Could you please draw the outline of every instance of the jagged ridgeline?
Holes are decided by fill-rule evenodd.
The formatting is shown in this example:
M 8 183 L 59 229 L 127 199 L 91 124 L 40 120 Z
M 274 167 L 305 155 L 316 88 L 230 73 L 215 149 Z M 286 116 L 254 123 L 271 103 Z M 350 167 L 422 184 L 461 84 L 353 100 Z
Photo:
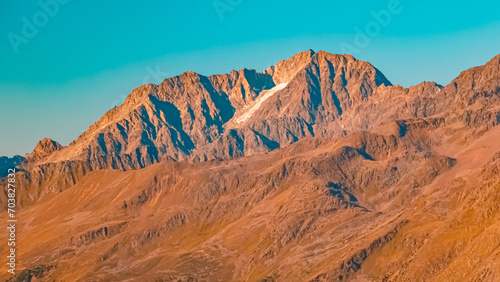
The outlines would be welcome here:
M 221 75 L 205 76 L 191 72 L 165 79 L 161 84 L 147 84 L 133 90 L 122 105 L 111 110 L 67 147 L 45 138 L 27 156 L 1 160 L 4 166 L 18 166 L 20 215 L 27 224 L 18 231 L 25 243 L 21 252 L 25 269 L 16 279 L 40 278 L 64 281 L 133 279 L 145 281 L 338 281 L 495 281 L 500 275 L 498 240 L 500 213 L 500 142 L 500 54 L 484 65 L 464 71 L 446 87 L 428 81 L 408 88 L 392 84 L 377 68 L 350 55 L 337 55 L 309 50 L 282 61 L 262 72 L 245 69 Z M 4 204 L 7 196 L 3 193 L 0 199 Z
M 498 56 L 483 67 L 474 68 L 463 73 L 446 87 L 427 82 L 408 88 L 393 86 L 381 72 L 369 63 L 355 59 L 350 55 L 337 55 L 309 50 L 282 61 L 262 72 L 244 69 L 226 74 L 206 77 L 192 72 L 166 79 L 158 85 L 147 84 L 133 90 L 122 105 L 111 110 L 68 146 L 64 147 L 51 140 L 42 140 L 33 153 L 27 156 L 20 179 L 25 182 L 30 196 L 22 200 L 22 204 L 35 200 L 47 192 L 43 187 L 51 185 L 51 192 L 62 190 L 90 171 L 105 168 L 125 170 L 142 168 L 161 161 L 198 161 L 221 160 L 264 153 L 287 146 L 305 137 L 338 137 L 362 130 L 368 130 L 386 122 L 402 120 L 400 126 L 404 127 L 404 120 L 431 117 L 437 118 L 431 123 L 437 123 L 459 119 L 467 121 L 476 130 L 486 130 L 499 122 L 493 104 L 477 110 L 465 111 L 466 107 L 480 98 L 487 99 L 499 89 L 494 86 L 498 73 L 491 70 L 498 67 Z M 51 180 L 55 174 L 63 176 L 56 183 Z

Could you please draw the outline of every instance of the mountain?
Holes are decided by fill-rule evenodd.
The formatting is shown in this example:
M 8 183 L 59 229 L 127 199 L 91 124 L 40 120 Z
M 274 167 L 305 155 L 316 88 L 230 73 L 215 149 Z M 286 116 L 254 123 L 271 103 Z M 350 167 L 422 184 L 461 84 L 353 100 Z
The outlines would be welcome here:
M 332 55 L 324 52 L 315 53 L 310 50 L 296 55 L 261 73 L 251 70 L 234 71 L 229 74 L 206 77 L 192 72 L 187 72 L 179 76 L 167 79 L 158 85 L 148 84 L 135 89 L 120 107 L 111 110 L 69 146 L 38 163 L 52 163 L 70 160 L 84 160 L 90 162 L 92 168 L 109 167 L 123 169 L 141 168 L 162 160 L 184 160 L 190 158 L 196 161 L 247 155 L 288 145 L 305 136 L 315 136 L 313 125 L 319 127 L 340 117 L 344 108 L 350 107 L 369 97 L 380 84 L 391 85 L 389 81 L 376 69 L 368 63 L 356 60 L 351 56 Z M 241 146 L 232 146 L 237 141 L 242 141 Z M 280 126 L 272 126 L 273 122 Z
M 20 180 L 29 187 L 29 196 L 21 200 L 21 205 L 27 205 L 48 193 L 61 190 L 76 183 L 76 179 L 90 171 L 107 168 L 126 170 L 142 168 L 157 162 L 169 160 L 178 161 L 186 160 L 195 161 L 220 160 L 262 153 L 289 145 L 304 137 L 311 136 L 325 136 L 337 134 L 340 129 L 331 125 L 331 121 L 340 120 L 344 112 L 370 98 L 378 86 L 391 84 L 380 71 L 368 63 L 356 60 L 351 55 L 334 55 L 321 51 L 316 53 L 309 49 L 281 62 L 261 73 L 245 69 L 227 74 L 206 77 L 192 72 L 166 79 L 158 85 L 148 84 L 133 90 L 122 105 L 111 110 L 67 147 L 57 149 L 41 158 L 34 158 L 25 164 Z M 65 175 L 59 183 L 52 183 L 52 174 L 61 172 Z
M 21 156 L 17 155 L 16 155 L 11 158 L 7 157 L 4 156 L 0 157 L 0 177 L 6 177 L 8 174 L 8 169 L 11 168 L 15 167 L 24 162 L 25 160 L 25 158 Z
M 309 50 L 282 61 L 262 72 L 245 69 L 221 75 L 205 76 L 191 72 L 167 79 L 158 85 L 148 84 L 134 89 L 122 105 L 111 110 L 67 147 L 48 138 L 40 141 L 35 150 L 20 161 L 16 178 L 22 188 L 18 201 L 22 208 L 19 215 L 27 223 L 20 226 L 22 272 L 15 278 L 70 281 L 85 280 L 196 281 L 216 280 L 283 281 L 495 281 L 500 275 L 500 256 L 498 240 L 500 212 L 499 198 L 500 122 L 500 54 L 484 65 L 464 71 L 446 87 L 428 81 L 408 88 L 392 84 L 378 69 L 349 55 L 338 55 Z M 0 201 L 5 203 L 6 195 L 0 193 Z

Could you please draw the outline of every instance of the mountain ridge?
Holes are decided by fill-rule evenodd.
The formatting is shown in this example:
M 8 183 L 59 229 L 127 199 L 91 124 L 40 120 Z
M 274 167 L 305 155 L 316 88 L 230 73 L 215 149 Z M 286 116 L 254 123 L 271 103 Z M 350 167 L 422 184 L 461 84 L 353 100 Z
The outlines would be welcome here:
M 440 127 L 443 123 L 437 115 L 449 115 L 448 122 L 463 121 L 483 126 L 487 123 L 491 127 L 500 122 L 500 117 L 486 101 L 496 99 L 500 88 L 495 88 L 495 79 L 500 78 L 499 62 L 500 54 L 486 64 L 463 72 L 449 84 L 443 87 L 433 82 L 425 82 L 406 88 L 391 83 L 380 71 L 368 62 L 357 60 L 352 55 L 340 55 L 308 50 L 281 61 L 261 72 L 245 69 L 224 74 L 205 76 L 189 71 L 175 77 L 167 78 L 159 84 L 146 84 L 134 89 L 121 105 L 110 110 L 69 145 L 64 147 L 59 146 L 37 157 L 28 157 L 19 167 L 23 174 L 21 178 L 31 190 L 29 203 L 47 193 L 42 180 L 46 170 L 56 170 L 65 175 L 65 184 L 57 184 L 56 191 L 77 182 L 78 176 L 94 170 L 109 168 L 125 170 L 142 168 L 161 161 L 193 161 L 223 160 L 264 153 L 288 146 L 305 137 L 342 137 L 361 130 L 371 130 L 396 120 L 403 121 L 436 116 L 432 123 Z M 469 109 L 477 100 L 486 105 L 479 110 Z M 478 85 L 482 85 L 484 94 L 475 93 Z M 80 172 L 73 175 L 72 169 L 72 165 Z
M 482 66 L 464 71 L 446 86 L 425 82 L 406 88 L 393 84 L 375 67 L 348 55 L 337 55 L 309 50 L 298 54 L 262 72 L 243 70 L 207 77 L 191 72 L 167 79 L 158 85 L 148 84 L 135 89 L 120 107 L 113 108 L 69 146 L 63 147 L 51 139 L 43 139 L 17 168 L 18 216 L 23 222 L 16 231 L 22 245 L 18 252 L 20 272 L 14 277 L 0 276 L 11 281 L 84 281 L 88 280 L 197 281 L 498 281 L 500 277 L 500 142 L 500 54 Z M 0 194 L 0 202 L 6 203 L 6 190 Z M 7 240 L 8 234 L 0 233 L 0 240 Z
M 85 139 L 89 135 L 93 135 L 101 129 L 118 122 L 125 116 L 138 107 L 144 106 L 143 110 L 150 116 L 154 110 L 150 104 L 155 104 L 148 96 L 155 97 L 160 101 L 166 101 L 170 103 L 181 95 L 182 99 L 186 99 L 189 104 L 195 95 L 180 94 L 188 89 L 200 95 L 206 95 L 213 99 L 192 102 L 199 103 L 207 101 L 209 116 L 203 116 L 202 111 L 208 109 L 198 109 L 201 119 L 205 118 L 205 123 L 216 125 L 215 133 L 210 132 L 202 134 L 206 138 L 198 137 L 203 141 L 194 140 L 193 144 L 210 142 L 214 134 L 219 134 L 224 124 L 232 118 L 232 112 L 249 103 L 244 99 L 249 97 L 250 103 L 254 101 L 258 94 L 255 90 L 261 90 L 270 89 L 286 79 L 290 80 L 309 64 L 318 56 L 325 56 L 326 52 L 321 51 L 316 54 L 312 50 L 299 53 L 289 59 L 280 61 L 273 68 L 273 76 L 269 76 L 268 71 L 259 73 L 254 70 L 246 70 L 234 71 L 229 74 L 205 76 L 191 72 L 186 72 L 178 76 L 166 79 L 158 85 L 147 84 L 134 89 L 121 106 L 107 112 L 99 121 L 95 123 L 74 142 L 67 147 L 71 147 Z M 332 55 L 333 59 L 339 61 L 343 58 L 344 63 L 357 61 L 351 56 Z M 183 159 L 190 149 L 185 149 L 180 155 L 172 158 Z M 46 162 L 62 161 L 62 158 L 49 157 Z M 227 97 L 217 98 L 217 93 L 226 93 Z M 189 114 L 183 113 L 182 120 L 189 119 Z M 255 82 L 251 86 L 249 79 L 252 75 Z M 69 159 L 78 159 L 78 156 L 70 155 Z M 188 112 L 193 109 L 188 105 L 185 111 Z M 269 78 L 275 80 L 274 85 L 270 83 Z M 220 99 L 230 100 L 230 105 L 225 101 Z M 228 83 L 225 87 L 220 81 Z M 194 134 L 191 132 L 186 132 L 190 136 Z M 390 83 L 384 77 L 386 84 Z M 214 89 L 216 93 L 209 93 Z M 217 102 L 223 106 L 218 107 Z M 225 113 L 220 110 L 230 111 Z M 96 139 L 100 137 L 91 136 Z M 226 116 L 217 116 L 221 114 Z M 154 161 L 158 161 L 157 157 Z

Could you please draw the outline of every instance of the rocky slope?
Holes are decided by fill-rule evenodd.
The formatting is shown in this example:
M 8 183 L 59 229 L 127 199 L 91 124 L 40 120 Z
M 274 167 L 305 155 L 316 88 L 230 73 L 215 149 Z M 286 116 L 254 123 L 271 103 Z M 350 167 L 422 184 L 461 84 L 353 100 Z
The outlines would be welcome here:
M 305 138 L 286 148 L 266 154 L 221 162 L 212 161 L 199 163 L 167 162 L 132 171 L 102 170 L 89 173 L 76 185 L 21 211 L 19 215 L 25 222 L 19 230 L 21 272 L 19 278 L 35 277 L 43 281 L 121 281 L 127 279 L 135 281 L 346 281 L 493 281 L 499 277 L 498 222 L 500 216 L 498 163 L 500 128 L 496 127 L 469 145 L 464 145 L 450 157 L 423 145 L 420 130 L 409 129 L 405 137 L 362 132 L 339 138 Z M 60 203 L 73 203 L 62 209 Z
M 207 77 L 191 72 L 167 79 L 158 85 L 148 84 L 135 89 L 121 106 L 111 110 L 66 148 L 49 139 L 43 139 L 19 167 L 21 216 L 27 223 L 20 227 L 19 236 L 24 245 L 19 256 L 24 270 L 17 279 L 69 280 L 205 281 L 221 280 L 252 281 L 493 281 L 500 278 L 497 223 L 500 216 L 498 163 L 500 151 L 500 54 L 484 65 L 464 71 L 446 87 L 428 81 L 408 88 L 392 84 L 372 65 L 347 55 L 337 55 L 309 50 L 282 61 L 262 72 L 247 69 Z
M 21 205 L 26 205 L 47 194 L 64 189 L 69 185 L 75 184 L 80 173 L 65 173 L 73 167 L 84 172 L 107 168 L 126 170 L 142 168 L 159 161 L 172 160 L 203 161 L 217 159 L 225 159 L 266 152 L 289 145 L 304 137 L 330 134 L 339 131 L 338 127 L 328 128 L 329 122 L 339 118 L 343 111 L 342 107 L 350 107 L 369 99 L 379 85 L 391 85 L 378 70 L 368 63 L 356 60 L 350 55 L 334 55 L 323 52 L 315 53 L 310 50 L 283 61 L 261 73 L 251 70 L 234 71 L 229 74 L 206 77 L 192 72 L 187 72 L 179 76 L 166 79 L 159 85 L 144 85 L 134 90 L 120 107 L 113 108 L 71 144 L 63 148 L 55 146 L 52 151 L 39 154 L 37 148 L 23 167 L 20 178 L 27 188 L 29 196 L 21 200 Z M 63 173 L 64 183 L 54 185 L 50 180 L 53 174 Z M 48 190 L 45 183 L 52 183 Z
M 191 72 L 167 79 L 158 85 L 145 85 L 135 89 L 121 106 L 110 111 L 99 121 L 93 125 L 73 143 L 62 150 L 38 162 L 43 163 L 79 160 L 89 161 L 91 168 L 109 167 L 123 169 L 140 168 L 162 160 L 183 160 L 191 156 L 191 160 L 204 160 L 249 155 L 288 145 L 303 137 L 315 135 L 315 124 L 318 132 L 328 123 L 340 117 L 343 112 L 369 98 L 378 86 L 391 84 L 381 73 L 368 63 L 356 60 L 351 56 L 334 55 L 321 52 L 306 51 L 280 63 L 262 73 L 246 69 L 228 74 L 207 77 Z M 248 148 L 233 146 L 236 134 Z
M 463 134 L 459 139 L 466 140 L 468 133 L 481 134 L 500 122 L 498 98 L 499 55 L 483 66 L 465 71 L 445 88 L 430 81 L 408 88 L 392 86 L 382 73 L 369 63 L 357 60 L 349 55 L 337 55 L 309 50 L 282 61 L 262 73 L 245 69 L 228 74 L 206 77 L 189 71 L 179 76 L 166 79 L 159 85 L 148 84 L 135 89 L 127 98 L 124 104 L 111 110 L 70 145 L 63 148 L 57 145 L 46 152 L 38 153 L 38 146 L 23 167 L 21 179 L 26 185 L 29 195 L 22 205 L 28 204 L 49 192 L 41 183 L 50 182 L 51 175 L 76 169 L 83 172 L 107 168 L 126 170 L 142 168 L 154 163 L 167 160 L 180 161 L 184 160 L 195 161 L 219 160 L 264 153 L 287 146 L 305 137 L 340 137 L 362 130 L 371 130 L 383 124 L 395 121 L 405 128 L 406 120 L 432 117 L 432 126 L 438 127 L 444 124 L 456 123 L 459 128 L 464 121 L 468 126 L 463 132 L 454 134 L 450 138 Z M 58 191 L 76 183 L 78 173 L 65 174 L 64 185 L 51 186 L 51 190 Z

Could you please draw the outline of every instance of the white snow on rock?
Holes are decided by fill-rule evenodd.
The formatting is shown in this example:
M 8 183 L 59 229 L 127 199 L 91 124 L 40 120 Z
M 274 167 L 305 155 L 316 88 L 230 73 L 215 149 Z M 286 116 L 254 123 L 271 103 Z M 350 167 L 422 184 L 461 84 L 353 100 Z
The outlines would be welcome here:
M 287 85 L 289 83 L 281 83 L 272 88 L 268 90 L 263 90 L 253 105 L 247 109 L 244 113 L 235 120 L 235 124 L 240 124 L 244 122 L 250 118 L 260 107 L 264 101 L 265 101 L 271 97 L 278 91 L 284 89 Z

